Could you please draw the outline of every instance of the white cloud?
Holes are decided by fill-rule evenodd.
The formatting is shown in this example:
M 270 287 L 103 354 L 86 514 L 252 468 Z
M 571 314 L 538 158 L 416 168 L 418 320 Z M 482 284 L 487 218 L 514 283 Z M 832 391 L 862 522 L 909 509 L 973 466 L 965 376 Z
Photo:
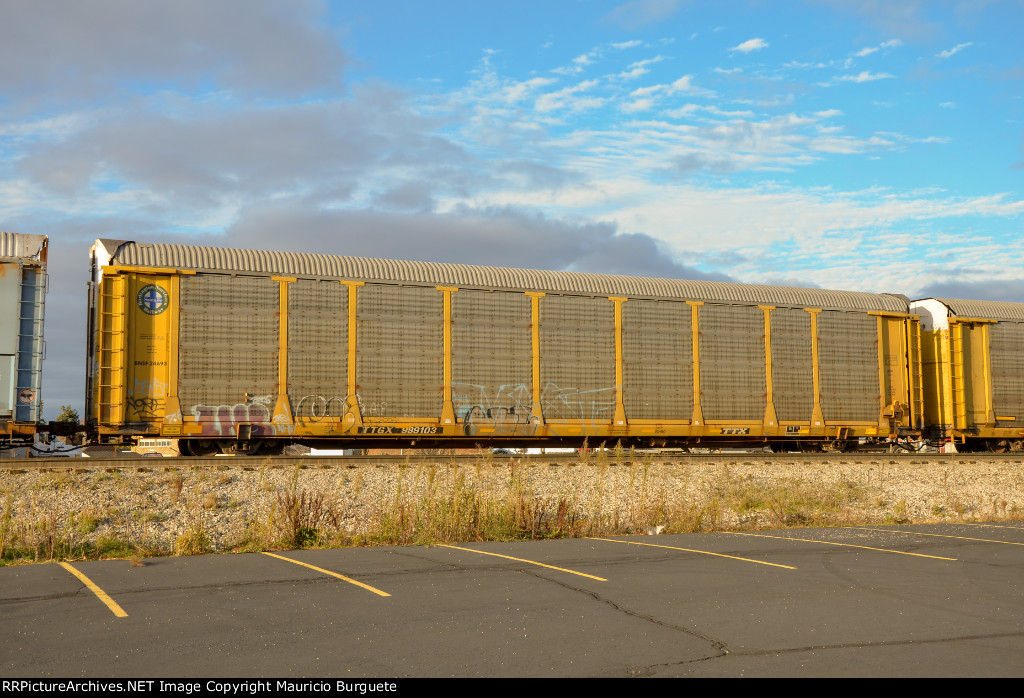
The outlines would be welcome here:
M 833 68 L 841 64 L 836 61 L 820 62 L 811 63 L 796 61 L 790 61 L 784 64 L 784 67 L 788 68 L 805 69 L 814 69 Z
M 760 38 L 753 38 L 741 43 L 738 45 L 729 49 L 731 51 L 736 51 L 746 53 L 756 50 L 760 50 L 769 46 L 768 42 Z
M 601 54 L 599 49 L 595 49 L 580 55 L 571 60 L 571 65 L 556 67 L 550 71 L 554 73 L 564 75 L 576 75 L 582 72 L 588 66 L 592 65 Z
M 654 105 L 654 100 L 648 97 L 635 100 L 631 102 L 625 103 L 620 107 L 623 112 L 630 113 L 634 113 L 651 109 Z
M 950 49 L 945 50 L 936 55 L 936 57 L 944 59 L 950 58 L 952 56 L 965 48 L 972 46 L 974 42 L 965 42 L 967 43 L 962 43 Z
M 63 139 L 96 121 L 102 115 L 77 112 L 69 112 L 61 115 L 21 121 L 0 122 L 0 138 L 8 139 L 10 143 L 40 139 Z
M 666 60 L 664 56 L 657 56 L 653 58 L 635 62 L 629 65 L 627 70 L 610 77 L 617 80 L 631 80 L 636 79 L 650 72 L 649 66 Z
M 558 81 L 553 78 L 543 78 L 539 77 L 521 82 L 510 84 L 501 91 L 500 99 L 508 103 L 514 103 L 522 100 L 538 89 Z
M 671 118 L 679 118 L 688 116 L 692 116 L 699 112 L 705 113 L 714 117 L 721 117 L 735 119 L 752 118 L 755 113 L 748 110 L 724 110 L 712 105 L 700 105 L 691 103 L 678 108 L 665 111 L 664 114 Z
M 593 96 L 583 97 L 577 95 L 593 88 L 598 84 L 598 80 L 588 80 L 574 86 L 542 95 L 536 101 L 534 107 L 537 111 L 544 112 L 559 110 L 580 111 L 597 107 L 605 103 L 607 99 Z
M 693 92 L 699 89 L 692 84 L 692 75 L 686 75 L 673 82 L 669 89 L 670 94 L 674 94 L 680 92 Z
M 951 141 L 950 137 L 938 136 L 927 136 L 923 137 L 909 136 L 895 132 L 879 131 L 876 135 L 881 137 L 885 137 L 901 143 L 920 143 L 924 144 L 939 143 L 947 143 Z
M 665 115 L 671 118 L 680 118 L 693 115 L 704 107 L 691 103 L 677 108 L 665 111 Z
M 874 81 L 884 79 L 890 79 L 896 77 L 887 73 L 872 73 L 869 71 L 863 71 L 856 75 L 851 75 L 839 76 L 835 79 L 842 81 L 861 83 Z
M 878 51 L 879 49 L 875 47 L 868 47 L 863 49 L 862 49 L 855 54 L 858 57 L 864 57 L 869 55 Z

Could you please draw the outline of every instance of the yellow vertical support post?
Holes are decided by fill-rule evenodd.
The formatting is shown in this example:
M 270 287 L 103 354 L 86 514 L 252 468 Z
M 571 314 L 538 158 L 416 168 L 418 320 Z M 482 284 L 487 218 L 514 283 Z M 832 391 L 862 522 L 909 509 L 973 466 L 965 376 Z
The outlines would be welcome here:
M 773 387 L 771 332 L 771 310 L 776 308 L 773 306 L 758 306 L 763 310 L 764 316 L 765 369 L 766 385 L 766 406 L 763 423 L 764 432 L 774 432 L 777 428 L 777 414 L 774 406 Z
M 990 332 L 991 324 L 986 323 L 981 326 L 981 337 L 983 361 L 985 398 L 985 426 L 991 427 L 995 427 L 995 414 L 994 410 L 992 376 L 990 349 Z
M 878 381 L 880 408 L 880 415 L 884 415 L 888 404 L 886 399 L 887 395 L 887 381 L 886 381 L 884 360 L 885 352 L 885 334 L 882 315 L 876 316 L 876 339 L 877 353 Z
M 907 399 L 909 403 L 906 410 L 910 428 L 918 427 L 918 399 L 916 395 L 919 385 L 914 374 L 914 365 L 915 361 L 913 347 L 913 325 L 907 316 L 903 321 L 903 335 L 900 347 L 902 354 L 905 358 L 903 367 L 904 371 Z
M 699 330 L 699 308 L 704 303 L 697 301 L 686 301 L 691 308 L 692 351 L 693 363 L 693 392 L 694 404 L 692 418 L 692 426 L 702 426 L 704 421 L 702 414 L 700 382 Z
M 950 360 L 954 429 L 964 429 L 966 425 L 966 391 L 964 369 L 963 328 L 961 323 L 951 323 L 949 328 L 951 349 Z
M 288 326 L 289 284 L 296 281 L 296 278 L 272 277 L 273 281 L 278 281 L 280 285 L 279 304 L 279 322 L 278 393 L 272 419 L 276 429 L 280 432 L 294 433 L 294 422 L 288 396 Z
M 540 401 L 541 393 L 540 354 L 540 299 L 547 294 L 541 292 L 524 292 L 531 300 L 532 359 L 532 383 L 533 403 L 530 421 L 537 420 L 538 425 L 543 423 L 543 413 Z
M 819 368 L 819 340 L 817 324 L 818 314 L 823 310 L 807 308 L 806 311 L 811 315 L 811 338 L 813 397 L 813 409 L 811 423 L 811 433 L 824 431 L 824 421 L 821 403 L 821 394 Z
M 458 291 L 458 288 L 437 286 L 437 290 L 443 292 L 443 387 L 441 425 L 454 425 L 456 420 L 454 411 L 452 395 L 452 294 Z
M 347 335 L 348 339 L 347 356 L 347 391 L 344 422 L 344 427 L 348 428 L 359 427 L 363 424 L 358 400 L 357 373 L 357 289 L 365 282 L 342 281 L 341 283 L 347 287 L 348 291 Z
M 613 426 L 618 427 L 626 427 L 626 419 L 624 407 L 623 385 L 624 381 L 622 332 L 623 328 L 622 319 L 622 306 L 628 299 L 624 297 L 608 297 L 614 303 L 615 331 L 615 358 L 616 402 Z
M 914 380 L 914 387 L 911 393 L 914 403 L 915 416 L 913 426 L 919 429 L 923 429 L 925 424 L 924 387 L 924 360 L 922 351 L 920 322 L 916 320 L 910 320 L 910 334 L 914 351 L 914 358 L 912 362 L 912 373 Z
M 170 436 L 181 435 L 182 417 L 178 389 L 179 367 L 179 345 L 181 276 L 175 275 L 168 279 L 171 299 L 169 310 L 168 347 L 168 379 L 167 400 L 162 430 L 162 434 Z
M 888 408 L 892 405 L 887 401 L 891 381 L 887 379 L 885 367 L 886 335 L 886 319 L 879 314 L 876 318 L 876 327 L 879 399 L 880 405 L 879 418 L 878 422 L 880 426 L 888 420 L 889 426 L 889 437 L 895 437 L 894 421 L 890 418 L 896 413 Z

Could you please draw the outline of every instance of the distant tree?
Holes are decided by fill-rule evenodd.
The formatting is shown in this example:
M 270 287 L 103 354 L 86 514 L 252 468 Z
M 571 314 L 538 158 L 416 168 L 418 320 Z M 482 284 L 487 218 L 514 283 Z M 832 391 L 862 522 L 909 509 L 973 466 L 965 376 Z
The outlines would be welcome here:
M 56 420 L 57 423 L 67 423 L 80 424 L 80 418 L 78 412 L 69 405 L 65 405 L 61 407 L 61 411 Z

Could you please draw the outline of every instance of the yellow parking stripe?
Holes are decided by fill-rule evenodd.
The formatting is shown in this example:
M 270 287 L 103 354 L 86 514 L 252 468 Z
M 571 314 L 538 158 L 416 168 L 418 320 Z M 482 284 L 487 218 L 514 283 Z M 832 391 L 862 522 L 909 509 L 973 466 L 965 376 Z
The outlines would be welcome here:
M 116 617 L 122 618 L 128 615 L 115 601 L 86 576 L 68 563 L 64 562 L 60 562 L 59 564 L 77 578 L 91 591 L 113 612 Z
M 851 528 L 857 528 L 861 530 L 866 530 L 887 532 L 900 533 L 911 535 L 915 535 L 939 537 L 948 538 L 981 542 L 996 543 L 1012 545 L 1024 546 L 1024 543 L 968 537 L 958 536 L 946 534 L 937 534 L 914 531 L 895 530 L 889 529 L 884 529 L 869 527 L 848 527 Z
M 720 557 L 759 564 L 780 567 L 786 569 L 795 570 L 795 567 L 752 559 L 712 552 L 671 546 L 640 542 L 636 541 L 611 539 L 597 538 L 587 538 L 593 540 L 638 545 L 682 551 Z
M 1006 529 L 1020 531 L 1024 531 L 1024 526 L 1009 526 L 989 523 L 975 522 L 957 522 L 958 525 L 1001 528 Z
M 498 557 L 543 567 L 555 570 L 589 578 L 600 581 L 607 581 L 607 579 L 558 567 L 553 566 L 538 562 L 504 555 L 451 545 L 442 544 L 438 544 L 438 547 L 444 547 Z
M 371 586 L 334 572 L 286 557 L 267 552 L 263 552 L 262 554 L 309 568 L 314 570 L 334 577 L 365 589 L 383 597 L 391 597 L 389 594 Z
M 909 552 L 865 546 L 852 544 L 801 538 L 778 536 L 730 531 L 725 532 L 737 535 L 744 535 L 758 537 L 773 538 L 777 539 L 817 543 L 845 547 L 849 547 L 882 552 L 886 552 L 941 560 L 954 561 L 958 559 Z

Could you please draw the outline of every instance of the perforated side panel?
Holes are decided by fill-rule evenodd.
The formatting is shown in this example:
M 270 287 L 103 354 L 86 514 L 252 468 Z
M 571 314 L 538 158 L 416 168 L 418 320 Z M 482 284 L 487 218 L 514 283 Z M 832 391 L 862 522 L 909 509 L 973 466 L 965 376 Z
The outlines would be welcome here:
M 700 309 L 698 317 L 702 407 L 705 420 L 763 420 L 766 404 L 766 390 L 763 311 L 757 307 L 704 305 Z
M 280 300 L 279 283 L 266 278 L 201 275 L 181 277 L 180 333 L 179 338 L 179 396 L 183 413 L 188 416 L 198 406 L 234 406 L 247 403 L 268 406 L 268 413 L 272 412 L 277 393 L 279 316 Z
M 613 419 L 615 404 L 615 338 L 614 303 L 608 299 L 565 296 L 547 296 L 540 299 L 540 364 L 542 393 L 541 402 L 545 419 Z
M 811 325 L 810 314 L 804 310 L 774 309 L 771 313 L 771 330 L 773 398 L 777 419 L 810 421 L 813 411 L 813 370 Z
M 530 297 L 520 293 L 471 291 L 461 290 L 452 294 L 452 393 L 456 417 L 463 420 L 468 413 L 493 418 L 499 414 L 516 423 L 528 421 L 532 405 L 532 339 L 531 328 L 532 314 Z
M 300 280 L 288 285 L 288 392 L 294 417 L 315 418 L 327 416 L 339 416 L 343 415 L 347 391 L 348 338 L 348 288 L 335 281 Z
M 357 289 L 357 392 L 363 417 L 439 417 L 442 409 L 443 355 L 443 293 L 433 288 L 408 286 L 404 287 L 368 284 Z
M 1024 425 L 1024 324 L 1013 322 L 1000 322 L 990 326 L 990 355 L 993 389 L 993 406 L 997 416 L 1012 416 L 1017 418 L 1012 422 L 1004 420 L 997 421 L 997 427 L 1013 427 Z
M 623 400 L 627 419 L 655 419 L 690 420 L 694 405 L 693 392 L 691 307 L 683 303 L 630 300 L 622 305 L 623 339 Z
M 880 413 L 880 393 L 877 332 L 877 318 L 868 315 L 825 311 L 819 314 L 818 323 L 819 345 L 819 369 L 822 411 L 825 421 L 877 421 Z

